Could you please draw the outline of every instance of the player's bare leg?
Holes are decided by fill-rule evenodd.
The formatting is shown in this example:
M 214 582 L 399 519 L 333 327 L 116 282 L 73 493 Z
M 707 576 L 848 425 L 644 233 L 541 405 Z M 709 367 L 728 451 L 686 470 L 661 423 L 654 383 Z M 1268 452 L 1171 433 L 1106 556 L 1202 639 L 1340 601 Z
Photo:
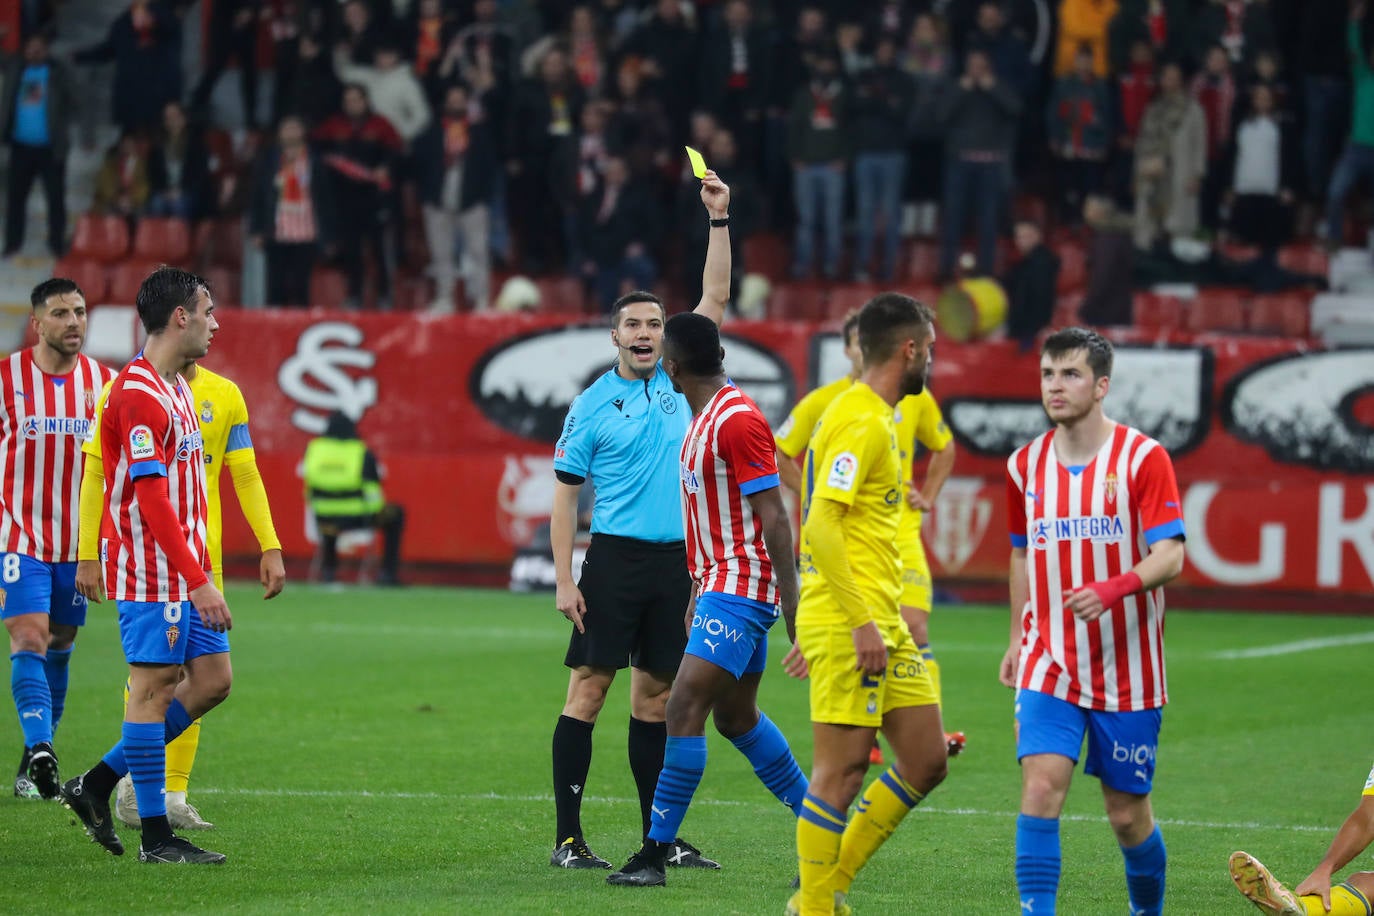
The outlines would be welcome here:
M 846 827 L 845 811 L 858 795 L 867 772 L 869 754 L 877 732 L 877 728 L 813 722 L 813 766 L 804 809 L 797 823 L 797 842 L 801 888 L 788 902 L 786 912 L 791 916 L 847 912 L 847 904 L 837 899 L 834 882 Z
M 929 628 L 930 610 L 925 608 L 904 605 L 900 606 L 900 614 L 918 648 L 927 653 L 930 647 Z M 952 757 L 961 754 L 966 745 L 966 738 L 963 732 L 944 732 L 948 756 Z M 934 684 L 936 695 L 943 705 L 943 698 L 939 665 L 931 653 L 925 655 L 925 664 Z M 877 765 L 882 763 L 880 758 L 874 761 Z
M 589 666 L 581 666 L 571 670 L 565 703 L 553 739 L 553 781 L 558 823 L 556 845 L 549 864 L 559 867 L 577 869 L 611 869 L 611 863 L 592 852 L 583 838 L 580 817 L 581 803 L 590 766 L 592 731 L 616 674 L 615 669 Z

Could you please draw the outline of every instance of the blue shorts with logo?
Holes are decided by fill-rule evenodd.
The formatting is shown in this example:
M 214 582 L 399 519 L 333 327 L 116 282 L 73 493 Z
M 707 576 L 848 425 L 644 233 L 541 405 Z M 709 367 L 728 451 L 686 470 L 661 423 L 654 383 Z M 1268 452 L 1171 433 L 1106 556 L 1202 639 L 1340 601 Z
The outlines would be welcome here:
M 142 602 L 117 600 L 122 645 L 127 663 L 168 664 L 182 664 L 199 656 L 229 652 L 228 634 L 212 631 L 204 625 L 197 610 L 189 600 L 174 602 Z
M 692 625 L 685 652 L 703 659 L 725 669 L 738 679 L 745 673 L 759 673 L 765 669 L 767 660 L 767 632 L 779 616 L 777 608 L 762 602 L 716 592 L 705 592 L 697 598 Z
M 1162 719 L 1162 709 L 1127 712 L 1108 712 L 1086 709 L 1044 693 L 1021 689 L 1016 692 L 1017 760 L 1033 754 L 1054 754 L 1064 756 L 1076 762 L 1086 733 L 1088 742 L 1083 772 L 1098 777 L 1105 785 L 1122 792 L 1143 795 L 1151 791 Z
M 0 618 L 6 619 L 28 613 L 45 613 L 49 615 L 49 625 L 84 626 L 87 614 L 87 599 L 75 590 L 76 562 L 49 563 L 21 554 L 0 552 Z

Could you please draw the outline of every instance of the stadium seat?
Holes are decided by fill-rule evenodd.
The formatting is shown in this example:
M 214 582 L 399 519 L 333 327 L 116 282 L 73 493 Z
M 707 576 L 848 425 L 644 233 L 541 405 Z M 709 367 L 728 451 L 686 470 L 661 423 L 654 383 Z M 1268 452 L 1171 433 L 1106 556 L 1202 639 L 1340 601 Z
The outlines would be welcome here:
M 210 286 L 214 301 L 217 306 L 228 306 L 235 307 L 241 304 L 241 275 L 240 271 L 225 267 L 213 265 L 205 269 L 203 276 Z
M 127 223 L 123 217 L 88 213 L 78 217 L 75 229 L 70 253 L 75 256 L 110 263 L 128 255 L 130 243 Z
M 191 230 L 187 221 L 176 218 L 166 218 L 144 217 L 138 221 L 134 235 L 132 253 L 134 257 L 166 264 L 181 266 L 187 264 L 191 250 Z
M 96 305 L 106 301 L 109 277 L 109 267 L 97 261 L 68 255 L 55 265 L 53 271 L 53 277 L 63 277 L 73 280 L 83 291 L 88 307 Z
M 1136 326 L 1149 331 L 1172 331 L 1180 329 L 1184 322 L 1185 305 L 1179 297 L 1150 292 L 1136 293 L 1133 300 L 1133 319 Z
M 208 241 L 210 248 L 210 260 L 212 264 L 238 269 L 242 268 L 245 236 L 243 221 L 240 217 L 231 216 L 218 218 L 205 224 L 209 227 Z
M 109 277 L 109 286 L 106 297 L 109 302 L 121 304 L 134 304 L 139 289 L 144 279 L 160 265 L 158 261 L 126 260 L 112 267 Z
M 1067 295 L 1060 295 L 1057 299 L 1051 322 L 1051 327 L 1057 329 L 1075 326 L 1079 323 L 1079 308 L 1082 297 L 1080 293 L 1072 293 Z
M 1220 332 L 1240 332 L 1246 330 L 1247 326 L 1244 294 L 1236 290 L 1214 289 L 1202 289 L 1185 316 L 1185 327 L 1195 333 Z
M 426 277 L 407 273 L 393 277 L 393 308 L 399 311 L 426 311 L 434 298 L 433 283 Z
M 780 320 L 806 321 L 819 320 L 827 316 L 827 300 L 826 291 L 820 286 L 810 283 L 779 283 L 774 286 L 769 296 L 767 308 L 767 317 Z
M 762 232 L 748 236 L 742 244 L 741 254 L 746 272 L 761 274 L 774 283 L 787 277 L 790 265 L 790 252 L 786 241 L 774 233 Z
M 580 278 L 573 276 L 551 276 L 535 278 L 534 282 L 540 294 L 539 311 L 548 313 L 565 314 L 582 314 L 587 308 L 585 289 Z
M 136 309 L 133 305 L 119 305 L 103 304 L 90 309 L 84 353 L 96 359 L 120 366 L 135 355 L 142 338 L 141 328 Z
M 1318 245 L 1308 244 L 1286 246 L 1280 249 L 1278 259 L 1279 265 L 1288 270 L 1300 273 L 1312 274 L 1324 277 L 1329 277 L 1329 258 L 1327 252 Z
M 924 283 L 933 282 L 938 272 L 939 266 L 939 249 L 935 243 L 923 241 L 917 241 L 912 244 L 908 262 L 909 280 L 914 283 Z
M 1054 252 L 1059 259 L 1060 267 L 1057 283 L 1057 292 L 1061 294 L 1081 291 L 1085 285 L 1087 268 L 1085 254 L 1081 245 L 1075 242 L 1061 243 L 1055 246 Z
M 1049 211 L 1044 199 L 1040 195 L 1029 193 L 1020 193 L 1015 196 L 1012 205 L 1012 212 L 1013 222 L 1022 221 L 1030 221 L 1043 228 L 1048 224 Z
M 1288 338 L 1306 338 L 1310 332 L 1310 295 L 1298 293 L 1259 296 L 1250 303 L 1249 328 L 1252 332 Z
M 347 297 L 347 281 L 342 271 L 330 267 L 316 266 L 312 272 L 309 290 L 309 305 L 314 306 L 336 308 L 341 306 Z

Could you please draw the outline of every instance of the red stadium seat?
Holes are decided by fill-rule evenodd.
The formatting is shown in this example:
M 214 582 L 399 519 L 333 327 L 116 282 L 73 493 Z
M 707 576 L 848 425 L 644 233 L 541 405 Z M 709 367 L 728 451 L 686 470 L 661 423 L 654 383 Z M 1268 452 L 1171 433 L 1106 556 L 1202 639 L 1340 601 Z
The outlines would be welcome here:
M 1170 331 L 1177 330 L 1183 326 L 1186 308 L 1182 300 L 1175 296 L 1147 292 L 1135 294 L 1133 301 L 1133 314 L 1134 324 L 1143 329 L 1154 331 Z
M 73 237 L 71 251 L 72 255 L 109 263 L 120 259 L 128 255 L 130 242 L 127 223 L 123 217 L 88 213 L 78 217 Z
M 203 265 L 208 264 L 238 269 L 242 267 L 244 239 L 243 223 L 240 217 L 225 217 L 203 220 L 195 226 L 193 247 L 195 264 Z
M 309 305 L 334 308 L 341 306 L 347 297 L 347 281 L 342 271 L 329 267 L 316 266 L 312 272 L 309 290 Z M 277 303 L 267 303 L 272 306 Z
M 1202 289 L 1184 318 L 1187 329 L 1195 333 L 1218 332 L 1238 332 L 1246 330 L 1247 326 L 1244 294 L 1234 290 Z
M 433 284 L 427 277 L 410 274 L 399 274 L 392 279 L 393 308 L 399 311 L 426 311 L 434 299 Z
M 212 265 L 205 270 L 203 276 L 210 286 L 214 301 L 217 306 L 237 306 L 241 304 L 241 272 L 234 269 Z
M 53 272 L 53 277 L 63 277 L 73 280 L 82 290 L 88 306 L 93 306 L 105 302 L 109 281 L 109 267 L 97 261 L 74 257 L 69 255 L 55 265 Z
M 535 277 L 534 282 L 540 293 L 539 311 L 563 314 L 581 314 L 587 310 L 585 288 L 580 278 L 572 276 Z
M 939 250 L 937 245 L 930 242 L 918 241 L 912 244 L 908 262 L 909 280 L 914 283 L 926 283 L 933 282 L 938 272 L 939 266 Z
M 1085 285 L 1087 268 L 1085 252 L 1079 243 L 1060 243 L 1055 248 L 1055 253 L 1061 262 L 1057 283 L 1057 292 L 1061 294 L 1081 291 Z
M 1250 304 L 1249 327 L 1252 332 L 1288 338 L 1307 338 L 1310 333 L 1310 295 L 1299 293 L 1259 296 Z
M 764 232 L 751 235 L 744 240 L 741 253 L 746 271 L 763 275 L 774 283 L 788 276 L 790 253 L 786 242 L 776 234 Z
M 827 293 L 822 287 L 808 283 L 781 283 L 774 286 L 769 296 L 767 311 L 768 317 L 781 320 L 818 320 L 827 317 Z
M 1032 222 L 1044 229 L 1047 225 L 1049 213 L 1047 205 L 1041 196 L 1028 193 L 1022 193 L 1015 196 L 1012 206 L 1013 222 L 1026 221 Z
M 1082 297 L 1078 292 L 1067 295 L 1060 295 L 1057 299 L 1051 322 L 1051 327 L 1057 329 L 1075 326 L 1079 323 L 1079 308 Z
M 109 286 L 106 299 L 112 303 L 127 304 L 131 305 L 135 303 L 138 291 L 144 279 L 159 266 L 159 262 L 153 261 L 128 260 L 115 265 L 111 270 L 109 277 Z
M 1294 272 L 1318 275 L 1324 277 L 1329 277 L 1329 256 L 1319 245 L 1302 244 L 1286 246 L 1280 249 L 1278 260 L 1281 267 Z
M 187 221 L 176 218 L 165 218 L 145 217 L 139 220 L 134 235 L 132 253 L 134 257 L 179 266 L 187 263 L 191 252 L 191 230 Z

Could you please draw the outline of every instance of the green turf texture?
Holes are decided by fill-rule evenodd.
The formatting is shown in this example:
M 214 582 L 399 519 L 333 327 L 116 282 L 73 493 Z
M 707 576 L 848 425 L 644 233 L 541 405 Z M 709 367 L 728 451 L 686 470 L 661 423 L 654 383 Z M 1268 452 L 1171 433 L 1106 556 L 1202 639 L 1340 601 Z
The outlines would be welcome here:
M 728 743 L 711 732 L 709 764 L 682 834 L 724 865 L 720 872 L 670 871 L 666 889 L 608 888 L 602 872 L 558 870 L 547 864 L 554 839 L 549 740 L 566 692 L 566 623 L 546 597 L 473 590 L 292 587 L 271 603 L 245 585 L 232 588 L 234 695 L 206 721 L 190 798 L 218 829 L 191 837 L 229 857 L 223 868 L 148 866 L 137 863 L 137 831 L 120 828 L 128 853 L 118 860 L 88 841 L 65 808 L 10 798 L 0 800 L 0 913 L 125 912 L 576 914 L 781 914 L 795 870 L 793 822 Z M 1374 752 L 1373 621 L 1366 618 L 1172 611 L 1167 636 L 1171 704 L 1166 709 L 1154 800 L 1169 851 L 1168 912 L 1237 915 L 1251 911 L 1227 878 L 1226 857 L 1236 847 L 1250 850 L 1292 884 L 1306 875 L 1358 798 Z M 948 780 L 909 818 L 858 878 L 850 898 L 858 914 L 1017 913 L 1012 846 L 1020 777 L 1013 755 L 1011 694 L 995 680 L 1008 629 L 1004 608 L 938 607 L 930 630 L 943 671 L 947 727 L 968 733 L 968 752 L 952 761 Z M 91 766 L 118 736 L 124 673 L 113 609 L 94 606 L 72 662 L 71 689 L 57 744 L 65 778 Z M 1126 913 L 1122 859 L 1104 819 L 1098 784 L 1078 773 L 1064 812 L 1061 914 Z M 598 726 L 584 812 L 587 839 L 598 853 L 620 865 L 638 845 L 638 809 L 626 761 L 627 677 L 614 685 Z M 811 745 L 805 686 L 782 675 L 779 662 L 786 642 L 777 629 L 760 703 L 787 735 L 804 770 L 809 768 Z M 1225 658 L 1218 652 L 1305 642 L 1315 647 L 1259 657 Z M 5 767 L 18 760 L 20 739 L 14 713 L 7 711 Z

